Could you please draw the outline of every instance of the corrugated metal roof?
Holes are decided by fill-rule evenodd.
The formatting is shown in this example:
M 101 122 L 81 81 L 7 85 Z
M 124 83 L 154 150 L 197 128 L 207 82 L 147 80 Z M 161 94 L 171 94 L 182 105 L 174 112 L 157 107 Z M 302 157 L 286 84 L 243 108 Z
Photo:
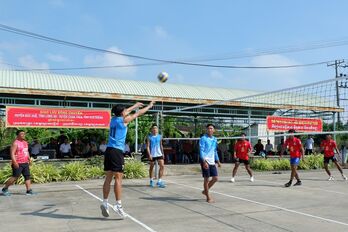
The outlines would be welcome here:
M 128 80 L 108 79 L 88 77 L 54 74 L 50 73 L 21 71 L 4 70 L 0 70 L 0 88 L 43 90 L 48 91 L 80 92 L 91 93 L 116 94 L 136 96 L 157 97 L 179 98 L 186 99 L 223 100 L 232 99 L 260 93 L 256 91 L 220 88 L 212 88 L 208 87 L 187 85 L 166 83 L 162 84 L 156 82 L 152 82 Z

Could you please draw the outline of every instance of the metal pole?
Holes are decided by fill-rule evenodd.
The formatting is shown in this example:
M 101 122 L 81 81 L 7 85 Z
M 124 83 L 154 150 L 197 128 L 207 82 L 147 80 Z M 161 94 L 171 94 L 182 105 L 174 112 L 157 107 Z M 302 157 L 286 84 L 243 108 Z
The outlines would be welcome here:
M 138 118 L 136 118 L 135 121 L 135 153 L 138 153 Z
M 251 111 L 249 108 L 248 113 L 248 137 L 250 144 L 251 142 L 251 123 L 250 125 L 251 117 Z
M 333 132 L 337 131 L 336 130 L 336 112 L 333 112 Z M 336 135 L 334 132 L 333 138 L 336 142 Z
M 158 181 L 159 173 L 158 162 L 156 159 L 155 164 L 155 177 Z M 159 128 L 159 131 L 163 131 L 159 124 L 160 122 L 160 116 L 158 111 L 156 114 L 156 123 Z

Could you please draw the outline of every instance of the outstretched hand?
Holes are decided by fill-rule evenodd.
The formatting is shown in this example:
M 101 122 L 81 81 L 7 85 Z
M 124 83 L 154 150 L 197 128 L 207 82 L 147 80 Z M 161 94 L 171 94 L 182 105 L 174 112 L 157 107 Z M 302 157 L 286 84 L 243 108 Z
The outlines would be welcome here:
M 143 107 L 145 105 L 143 103 L 139 102 L 138 102 L 134 105 L 138 108 Z
M 157 102 L 155 101 L 151 101 L 149 104 L 150 108 L 151 107 Z

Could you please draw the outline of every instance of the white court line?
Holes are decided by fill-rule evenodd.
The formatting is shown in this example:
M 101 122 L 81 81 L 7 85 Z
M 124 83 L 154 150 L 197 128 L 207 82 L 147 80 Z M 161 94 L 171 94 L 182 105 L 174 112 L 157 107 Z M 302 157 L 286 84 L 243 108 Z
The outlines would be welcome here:
M 326 190 L 324 189 L 309 187 L 301 185 L 303 186 L 300 187 L 295 189 L 298 190 L 299 190 L 303 188 L 310 189 L 318 191 L 322 191 L 326 192 L 339 194 L 343 195 L 347 195 L 347 193 L 330 190 Z M 267 183 L 279 184 L 282 185 L 282 183 L 277 182 L 269 181 L 258 179 L 254 180 L 257 181 L 259 181 Z
M 347 226 L 348 226 L 348 224 L 343 222 L 338 221 L 313 215 L 306 213 L 301 212 L 299 211 L 293 210 L 278 206 L 265 203 L 259 202 L 252 200 L 231 195 L 214 191 L 210 191 L 210 192 L 221 195 L 227 197 L 237 199 L 239 200 L 264 206 L 274 208 L 288 212 L 305 216 L 321 220 L 325 221 L 342 225 Z M 182 184 L 177 183 L 172 181 L 166 181 L 183 187 L 195 189 L 201 191 L 202 191 L 202 189 L 197 187 L 193 187 L 188 185 Z
M 128 214 L 127 213 L 127 217 L 147 230 L 151 232 L 157 232 L 145 224 Z M 97 196 L 81 187 L 82 186 L 76 185 L 75 186 L 91 196 L 96 199 L 100 201 L 101 202 L 103 202 L 103 200 Z M 112 205 L 108 203 L 109 206 L 112 207 L 113 207 Z
M 327 190 L 318 188 L 303 186 L 303 185 L 300 187 L 295 189 L 297 190 L 304 189 L 302 188 L 309 189 L 319 191 L 321 191 L 326 192 L 339 194 L 344 195 L 348 195 L 347 193 L 343 192 L 336 191 L 332 190 Z M 284 184 L 279 182 L 269 181 L 264 180 L 257 178 L 257 177 L 256 175 L 255 182 L 263 182 L 267 183 L 278 184 L 282 186 L 284 186 Z M 220 176 L 220 180 L 221 179 L 229 179 L 227 178 L 222 177 L 222 178 Z M 294 189 L 296 188 L 292 188 L 290 189 Z

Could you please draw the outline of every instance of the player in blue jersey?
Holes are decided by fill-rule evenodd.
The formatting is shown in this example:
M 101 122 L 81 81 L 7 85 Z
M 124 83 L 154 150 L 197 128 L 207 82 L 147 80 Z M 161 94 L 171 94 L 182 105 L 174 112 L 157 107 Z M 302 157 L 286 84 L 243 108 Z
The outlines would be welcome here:
M 104 163 L 105 179 L 103 187 L 103 202 L 100 207 L 102 211 L 102 215 L 105 217 L 109 217 L 108 202 L 108 198 L 110 190 L 110 185 L 113 178 L 115 178 L 114 191 L 116 200 L 116 204 L 112 207 L 114 211 L 118 213 L 122 217 L 120 218 L 125 218 L 127 215 L 123 210 L 121 202 L 122 186 L 122 181 L 124 165 L 124 153 L 125 143 L 127 132 L 127 127 L 129 123 L 138 117 L 144 114 L 152 107 L 155 102 L 153 100 L 148 106 L 144 107 L 142 103 L 137 103 L 130 107 L 126 108 L 121 105 L 115 105 L 111 111 L 113 116 L 110 123 L 109 137 L 106 151 L 104 157 Z M 132 114 L 130 113 L 137 108 L 141 108 L 140 110 Z
M 162 137 L 158 132 L 158 128 L 156 124 L 154 124 L 151 128 L 151 133 L 148 137 L 147 142 L 147 149 L 148 157 L 150 161 L 149 175 L 150 177 L 150 187 L 154 187 L 153 173 L 153 169 L 155 162 L 156 161 L 157 161 L 160 167 L 159 172 L 159 178 L 157 184 L 157 186 L 161 188 L 165 188 L 165 185 L 162 179 L 164 171 L 164 155 L 162 141 Z
M 209 189 L 217 182 L 218 178 L 218 174 L 216 166 L 216 162 L 218 165 L 218 167 L 222 167 L 218 157 L 217 150 L 217 139 L 213 135 L 215 128 L 213 124 L 208 124 L 206 128 L 207 128 L 207 133 L 201 137 L 199 142 L 200 150 L 200 159 L 202 171 L 202 174 L 204 178 L 204 189 L 202 193 L 206 196 L 206 200 L 209 204 L 214 202 L 209 193 Z M 209 180 L 211 176 L 213 178 Z

